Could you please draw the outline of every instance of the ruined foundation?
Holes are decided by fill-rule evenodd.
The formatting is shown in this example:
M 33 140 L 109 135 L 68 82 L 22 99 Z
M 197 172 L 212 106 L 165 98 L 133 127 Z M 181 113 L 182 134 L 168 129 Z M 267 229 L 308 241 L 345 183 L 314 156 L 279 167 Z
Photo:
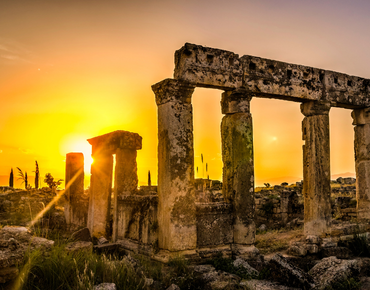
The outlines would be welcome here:
M 158 110 L 158 194 L 151 190 L 151 184 L 145 189 L 138 191 L 136 153 L 141 147 L 141 136 L 125 131 L 117 131 L 87 140 L 93 147 L 93 159 L 87 226 L 95 237 L 112 235 L 112 240 L 119 242 L 127 249 L 149 255 L 158 260 L 168 262 L 170 258 L 179 254 L 194 260 L 205 259 L 220 254 L 252 258 L 259 254 L 253 245 L 255 240 L 255 208 L 253 139 L 252 116 L 250 112 L 250 102 L 252 98 L 274 98 L 301 103 L 303 141 L 303 158 L 304 232 L 307 237 L 306 250 L 310 253 L 317 253 L 319 248 L 331 243 L 320 239 L 332 235 L 332 210 L 330 202 L 330 165 L 329 112 L 331 107 L 340 107 L 354 110 L 356 166 L 357 186 L 357 214 L 360 219 L 369 219 L 370 181 L 370 156 L 368 148 L 370 143 L 370 100 L 368 96 L 370 81 L 362 78 L 325 70 L 266 59 L 247 55 L 240 57 L 232 52 L 186 43 L 175 55 L 174 79 L 166 79 L 152 86 Z M 194 181 L 194 168 L 192 94 L 197 86 L 224 90 L 221 101 L 223 117 L 221 127 L 223 171 L 223 188 L 218 197 L 212 196 L 204 180 L 202 185 Z M 282 225 L 298 214 L 288 202 L 291 192 L 282 192 L 282 201 L 272 201 L 271 216 L 278 215 Z M 112 178 L 113 154 L 116 154 L 115 182 L 112 201 Z M 258 210 L 262 211 L 264 202 L 257 196 Z

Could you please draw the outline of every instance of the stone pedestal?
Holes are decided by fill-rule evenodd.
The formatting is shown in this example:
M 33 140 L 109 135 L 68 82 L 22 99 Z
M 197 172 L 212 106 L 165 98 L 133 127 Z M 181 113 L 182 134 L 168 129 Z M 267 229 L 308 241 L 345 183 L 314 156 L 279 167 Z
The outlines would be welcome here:
M 304 206 L 304 231 L 305 235 L 320 235 L 328 232 L 331 224 L 331 211 L 330 196 L 331 192 L 330 181 L 330 154 L 329 131 L 329 117 L 330 103 L 326 102 L 320 102 L 313 101 L 301 104 L 301 112 L 305 117 L 302 123 L 303 139 L 305 143 L 303 146 L 303 184 Z
M 64 207 L 65 209 L 65 214 L 66 222 L 68 226 L 73 228 L 81 226 L 86 226 L 87 222 L 87 209 L 82 202 L 84 195 L 84 157 L 82 153 L 68 153 L 66 156 L 66 167 L 65 182 L 66 186 L 71 183 L 67 189 L 66 187 L 65 193 L 66 203 Z
M 253 140 L 252 117 L 250 113 L 250 101 L 252 96 L 243 90 L 235 90 L 223 93 L 222 98 L 222 113 L 227 115 L 223 116 L 221 127 L 222 147 L 223 169 L 223 193 L 225 200 L 233 205 L 233 243 L 237 245 L 252 245 L 255 240 L 255 227 L 254 216 L 255 212 L 254 191 L 254 169 L 253 146 Z
M 193 138 L 193 123 L 191 99 L 194 87 L 187 83 L 171 79 L 167 79 L 152 86 L 155 95 L 158 108 L 158 211 L 159 234 L 158 239 L 160 249 L 172 251 L 177 251 L 192 250 L 196 248 L 197 239 L 194 182 L 194 161 Z
M 352 113 L 355 136 L 354 140 L 355 156 L 356 184 L 357 213 L 357 219 L 370 219 L 370 108 L 361 109 L 355 110 Z

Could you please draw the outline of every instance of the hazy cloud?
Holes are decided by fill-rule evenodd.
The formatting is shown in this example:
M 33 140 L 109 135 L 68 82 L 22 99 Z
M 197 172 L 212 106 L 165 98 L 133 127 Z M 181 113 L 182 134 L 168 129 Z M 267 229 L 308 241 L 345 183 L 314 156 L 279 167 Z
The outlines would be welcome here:
M 18 150 L 25 154 L 29 154 L 33 152 L 31 149 L 22 148 L 18 148 Z
M 33 58 L 33 56 L 31 52 L 23 45 L 15 41 L 7 39 L 1 38 L 0 39 L 0 61 L 3 60 L 3 62 L 12 63 L 14 64 L 23 62 L 30 63 Z

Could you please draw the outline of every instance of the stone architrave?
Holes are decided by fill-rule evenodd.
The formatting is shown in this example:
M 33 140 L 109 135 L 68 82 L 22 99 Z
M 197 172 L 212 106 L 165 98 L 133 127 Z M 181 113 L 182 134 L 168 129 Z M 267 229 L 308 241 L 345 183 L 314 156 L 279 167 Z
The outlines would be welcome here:
M 225 200 L 233 205 L 233 238 L 234 248 L 247 245 L 252 245 L 255 240 L 255 225 L 254 218 L 255 212 L 254 189 L 254 169 L 253 146 L 253 138 L 252 117 L 250 113 L 250 102 L 252 95 L 246 91 L 240 90 L 227 91 L 222 94 L 222 113 L 226 115 L 222 119 L 221 127 L 222 147 L 223 169 L 223 193 Z
M 91 167 L 91 181 L 89 202 L 88 227 L 92 235 L 98 238 L 102 236 L 108 238 L 111 230 L 110 226 L 111 208 L 113 162 L 113 154 L 116 154 L 116 163 L 115 186 L 113 204 L 114 202 L 113 219 L 113 239 L 115 239 L 117 230 L 115 228 L 117 225 L 117 195 L 130 195 L 137 189 L 138 177 L 137 179 L 136 150 L 142 149 L 142 137 L 137 134 L 121 130 L 118 130 L 107 134 L 88 139 L 88 141 L 92 146 L 92 156 L 94 161 Z
M 69 186 L 65 191 L 66 204 L 65 205 L 65 216 L 67 225 L 74 227 L 86 226 L 87 220 L 87 212 L 85 208 L 81 203 L 83 199 L 84 191 L 84 157 L 83 153 L 68 153 L 66 156 L 66 168 L 65 181 L 66 187 L 74 177 L 75 179 Z
M 354 140 L 355 156 L 356 184 L 357 213 L 358 219 L 370 219 L 370 108 L 365 108 L 363 109 L 354 110 L 352 114 L 355 136 Z
M 330 197 L 331 193 L 330 178 L 330 153 L 329 130 L 329 118 L 330 102 L 318 102 L 313 101 L 301 104 L 301 112 L 305 117 L 302 123 L 303 139 L 305 143 L 303 146 L 303 184 L 304 206 L 304 234 L 317 236 L 328 232 L 331 224 L 331 210 Z
M 195 196 L 194 185 L 194 161 L 193 138 L 193 122 L 191 98 L 195 87 L 186 82 L 171 79 L 167 79 L 152 86 L 155 95 L 158 108 L 158 214 L 159 229 L 158 236 L 159 248 L 164 250 L 175 251 L 192 250 L 196 248 L 197 241 Z

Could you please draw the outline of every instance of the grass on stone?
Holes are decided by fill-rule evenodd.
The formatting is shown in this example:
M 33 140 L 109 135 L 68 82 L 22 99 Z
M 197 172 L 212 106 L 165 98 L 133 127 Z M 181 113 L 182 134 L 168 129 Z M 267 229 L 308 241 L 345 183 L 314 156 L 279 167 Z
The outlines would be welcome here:
M 260 253 L 264 255 L 283 251 L 288 250 L 290 241 L 297 239 L 303 235 L 303 228 L 298 228 L 294 230 L 287 230 L 283 228 L 279 230 L 271 230 L 265 231 L 261 233 L 257 233 L 256 238 L 255 246 L 259 249 Z

